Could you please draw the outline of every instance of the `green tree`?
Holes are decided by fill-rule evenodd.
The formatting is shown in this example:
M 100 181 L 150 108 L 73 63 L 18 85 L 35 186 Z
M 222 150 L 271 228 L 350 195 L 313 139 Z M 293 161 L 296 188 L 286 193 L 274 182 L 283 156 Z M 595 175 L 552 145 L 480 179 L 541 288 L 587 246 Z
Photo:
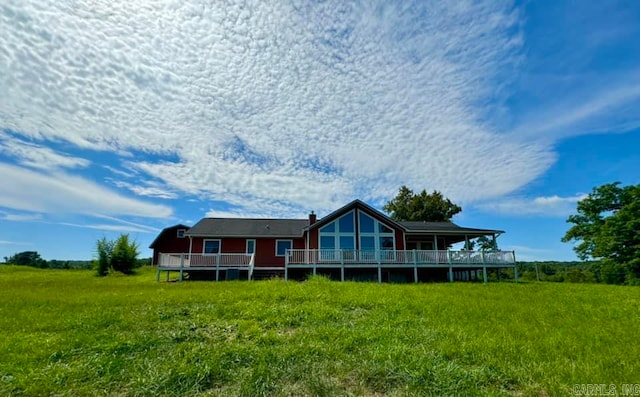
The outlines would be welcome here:
M 42 268 L 47 268 L 47 261 L 41 258 L 40 254 L 35 251 L 25 251 L 23 252 L 17 253 L 12 256 L 7 258 L 5 256 L 5 262 L 8 264 L 24 266 L 32 266 Z
M 498 251 L 498 247 L 497 240 L 494 238 L 490 238 L 486 236 L 482 236 L 478 238 L 477 238 L 476 242 L 479 250 L 482 251 Z
M 131 274 L 137 263 L 138 249 L 138 245 L 134 242 L 130 241 L 128 234 L 122 234 L 116 241 L 113 247 L 111 261 L 111 265 L 114 270 L 127 274 Z
M 97 241 L 96 246 L 96 268 L 98 276 L 106 276 L 112 270 L 128 274 L 132 273 L 137 264 L 138 244 L 130 240 L 128 234 L 121 234 L 117 241 L 109 240 L 105 237 Z
M 443 196 L 439 191 L 434 191 L 430 194 L 424 190 L 418 194 L 416 194 L 406 186 L 402 186 L 395 198 L 394 198 L 383 206 L 383 210 L 388 213 L 392 219 L 402 221 L 450 221 L 453 216 L 462 211 L 462 208 Z
M 96 270 L 98 276 L 107 276 L 111 267 L 111 260 L 114 242 L 104 237 L 96 242 L 96 253 L 97 257 L 96 262 Z
M 602 259 L 603 265 L 613 268 L 612 273 L 619 274 L 622 267 L 636 276 L 640 276 L 640 185 L 621 187 L 619 182 L 598 186 L 585 198 L 579 201 L 577 205 L 577 214 L 568 217 L 567 222 L 573 224 L 562 239 L 563 242 L 577 241 L 574 250 L 580 259 L 585 260 L 589 258 Z M 615 280 L 624 280 L 624 274 L 607 280 L 611 282 Z

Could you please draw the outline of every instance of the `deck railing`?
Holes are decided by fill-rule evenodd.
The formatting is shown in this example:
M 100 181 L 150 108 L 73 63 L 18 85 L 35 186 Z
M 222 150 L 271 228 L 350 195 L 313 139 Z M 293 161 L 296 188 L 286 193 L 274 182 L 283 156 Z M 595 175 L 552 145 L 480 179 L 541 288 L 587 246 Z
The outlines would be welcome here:
M 286 265 L 333 264 L 361 265 L 374 264 L 400 264 L 441 265 L 467 265 L 506 264 L 515 264 L 515 256 L 513 251 L 462 251 L 440 250 L 361 250 L 289 249 L 285 257 Z
M 233 253 L 207 254 L 169 253 L 161 253 L 159 256 L 158 266 L 163 267 L 175 268 L 206 267 L 219 268 L 223 269 L 230 268 L 246 268 L 252 271 L 254 263 L 254 254 Z

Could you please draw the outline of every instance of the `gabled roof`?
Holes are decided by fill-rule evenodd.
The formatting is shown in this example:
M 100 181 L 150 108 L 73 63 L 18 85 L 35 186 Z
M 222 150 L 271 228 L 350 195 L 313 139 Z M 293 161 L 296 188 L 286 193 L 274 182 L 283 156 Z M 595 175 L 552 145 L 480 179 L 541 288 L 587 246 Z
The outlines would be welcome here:
M 458 226 L 452 222 L 434 222 L 412 221 L 401 221 L 400 223 L 408 234 L 421 233 L 461 234 L 466 233 L 472 235 L 504 234 L 504 231 L 499 230 L 470 228 Z
M 185 233 L 186 236 L 210 237 L 290 237 L 288 238 L 300 237 L 303 235 L 303 231 L 309 224 L 309 219 L 261 219 L 239 218 L 204 218 Z
M 179 229 L 183 229 L 187 230 L 191 227 L 181 224 L 176 224 L 178 225 L 171 226 L 163 229 L 149 246 L 150 249 L 153 249 L 158 241 L 164 237 L 167 233 L 171 232 L 176 231 Z
M 363 209 L 367 212 L 375 214 L 382 219 L 387 223 L 401 229 L 405 228 L 403 226 L 378 210 L 358 199 L 356 199 L 340 208 L 325 216 L 312 225 L 310 225 L 305 229 L 310 229 L 322 226 L 334 220 L 340 216 L 355 208 L 359 208 Z

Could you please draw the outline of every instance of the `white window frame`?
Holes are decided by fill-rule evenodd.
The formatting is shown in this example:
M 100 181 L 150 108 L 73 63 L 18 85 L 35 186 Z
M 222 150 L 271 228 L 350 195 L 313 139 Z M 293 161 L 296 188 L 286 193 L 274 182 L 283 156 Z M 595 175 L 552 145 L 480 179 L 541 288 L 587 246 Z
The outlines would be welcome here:
M 185 238 L 186 229 L 180 228 L 182 229 L 177 229 L 177 238 Z
M 334 250 L 338 251 L 344 249 L 340 243 L 340 237 L 351 237 L 353 240 L 353 248 L 349 248 L 346 250 L 355 250 L 357 245 L 356 230 L 357 223 L 355 210 L 352 210 L 345 213 L 323 226 L 324 227 L 334 222 L 334 232 L 325 232 L 319 231 L 323 228 L 318 229 L 318 247 L 322 247 L 321 241 L 322 237 L 332 237 L 334 240 Z M 353 232 L 343 232 L 340 230 L 339 223 L 340 219 L 353 212 Z
M 251 254 L 255 254 L 256 250 L 256 239 L 246 239 L 245 246 L 245 253 L 249 255 Z M 253 252 L 249 252 L 249 242 L 253 241 Z
M 275 256 L 278 257 L 285 257 L 286 255 L 286 250 L 285 248 L 285 252 L 283 255 L 279 255 L 278 252 L 278 246 L 280 242 L 289 242 L 290 244 L 290 248 L 288 249 L 293 249 L 293 240 L 291 239 L 277 239 L 275 243 Z
M 216 255 L 220 255 L 218 254 L 222 253 L 222 244 L 221 239 L 204 239 L 203 241 L 202 254 L 205 255 L 212 255 L 210 256 Z M 218 243 L 219 251 L 216 253 L 205 253 L 206 243 L 210 241 L 217 241 Z
M 377 218 L 363 211 L 358 211 L 357 218 L 359 234 L 358 237 L 358 247 L 362 251 L 361 242 L 362 237 L 373 237 L 374 239 L 375 252 L 390 251 L 395 252 L 397 244 L 396 239 L 396 230 L 384 222 L 379 221 Z M 374 220 L 374 232 L 362 232 L 360 225 L 360 213 Z M 393 244 L 393 248 L 390 250 L 383 250 L 380 244 L 380 237 L 392 237 Z M 377 224 L 382 224 L 392 231 L 384 233 L 379 231 L 379 225 Z

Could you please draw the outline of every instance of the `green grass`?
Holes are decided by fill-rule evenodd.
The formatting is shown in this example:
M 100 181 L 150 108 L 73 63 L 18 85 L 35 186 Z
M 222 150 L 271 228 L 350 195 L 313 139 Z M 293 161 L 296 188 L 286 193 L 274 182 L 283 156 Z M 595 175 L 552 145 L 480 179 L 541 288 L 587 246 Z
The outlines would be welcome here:
M 241 395 L 329 396 L 338 395 L 518 395 L 569 395 L 574 384 L 599 383 L 611 384 L 640 383 L 640 331 L 639 288 L 602 285 L 539 283 L 521 284 L 503 283 L 473 284 L 469 283 L 402 285 L 330 282 L 320 278 L 305 282 L 264 281 L 157 283 L 152 269 L 142 270 L 139 275 L 98 278 L 88 271 L 46 270 L 0 266 L 0 395 Z

